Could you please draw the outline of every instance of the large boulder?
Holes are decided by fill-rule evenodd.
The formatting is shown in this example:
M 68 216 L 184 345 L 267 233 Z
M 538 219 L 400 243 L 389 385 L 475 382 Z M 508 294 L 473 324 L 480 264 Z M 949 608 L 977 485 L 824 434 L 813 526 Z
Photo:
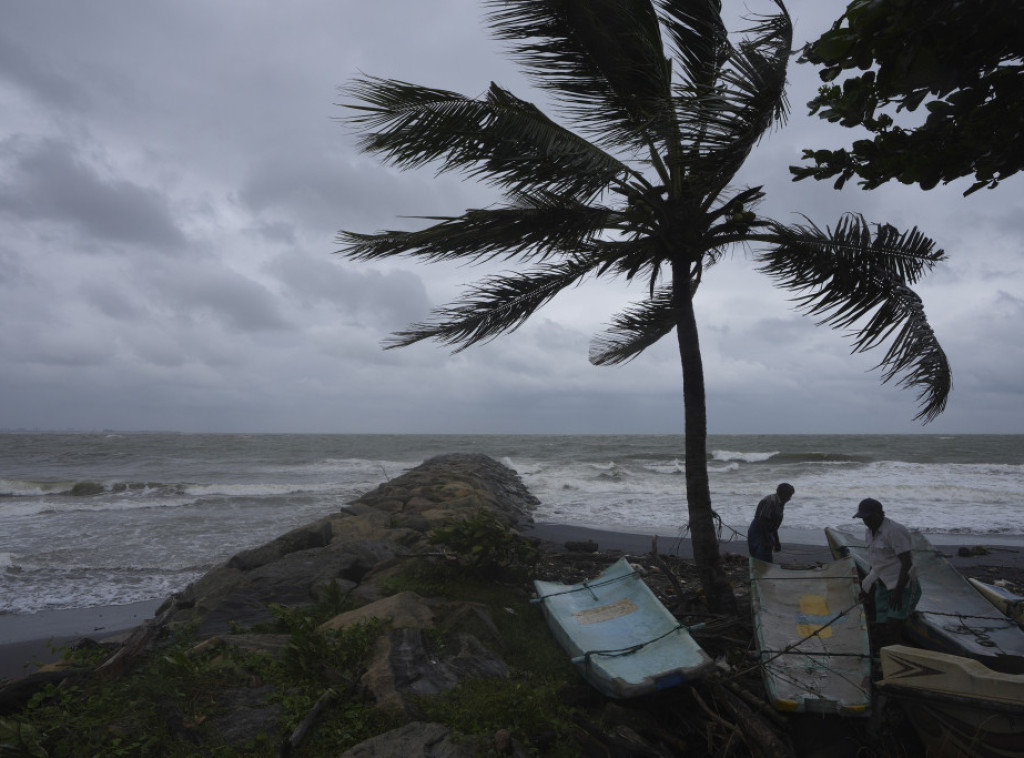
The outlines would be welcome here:
M 415 592 L 405 591 L 369 604 L 348 612 L 337 615 L 320 626 L 321 631 L 332 631 L 349 627 L 373 619 L 387 620 L 396 628 L 410 627 L 423 628 L 433 628 L 435 617 L 429 605 Z
M 405 591 L 339 615 L 322 624 L 320 629 L 325 632 L 343 629 L 373 619 L 387 620 L 392 630 L 379 639 L 371 662 L 361 683 L 373 696 L 379 706 L 415 716 L 417 711 L 409 696 L 436 694 L 455 686 L 464 679 L 500 677 L 508 674 L 508 667 L 492 650 L 501 647 L 500 635 L 487 607 L 479 603 L 424 599 L 414 592 Z
M 280 536 L 265 545 L 238 553 L 227 562 L 227 566 L 245 571 L 260 567 L 295 552 L 323 547 L 330 543 L 332 535 L 332 525 L 330 519 L 323 519 L 317 522 L 299 528 Z
M 372 661 L 361 682 L 380 707 L 398 712 L 410 717 L 418 714 L 412 696 L 430 696 L 452 688 L 465 679 L 493 678 L 506 676 L 509 671 L 508 666 L 473 635 L 460 633 L 447 636 L 442 646 L 420 628 L 396 629 L 379 638 Z
M 508 739 L 506 734 L 500 734 L 490 739 L 482 737 L 456 739 L 450 729 L 441 724 L 416 721 L 367 740 L 342 754 L 340 758 L 392 758 L 399 756 L 422 758 L 475 758 L 482 755 L 506 755 L 515 758 L 526 758 L 529 754 L 522 746 Z

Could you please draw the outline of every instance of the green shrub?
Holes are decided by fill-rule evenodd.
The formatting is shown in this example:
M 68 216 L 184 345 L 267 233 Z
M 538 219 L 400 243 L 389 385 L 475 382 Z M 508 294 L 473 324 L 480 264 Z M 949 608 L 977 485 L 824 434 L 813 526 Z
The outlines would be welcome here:
M 491 512 L 482 510 L 465 520 L 434 530 L 429 537 L 429 543 L 442 546 L 452 553 L 460 565 L 471 567 L 482 574 L 490 576 L 499 575 L 513 569 L 529 568 L 537 562 L 539 555 L 534 546 L 496 518 Z
M 568 735 L 572 730 L 571 710 L 562 704 L 558 690 L 565 682 L 550 677 L 528 674 L 503 678 L 468 680 L 456 688 L 431 697 L 418 699 L 418 704 L 427 720 L 446 724 L 457 733 L 471 735 L 492 735 L 500 729 L 506 729 L 517 739 L 527 744 L 532 744 L 553 734 Z M 567 740 L 564 744 L 545 750 L 543 755 L 579 755 L 578 748 Z

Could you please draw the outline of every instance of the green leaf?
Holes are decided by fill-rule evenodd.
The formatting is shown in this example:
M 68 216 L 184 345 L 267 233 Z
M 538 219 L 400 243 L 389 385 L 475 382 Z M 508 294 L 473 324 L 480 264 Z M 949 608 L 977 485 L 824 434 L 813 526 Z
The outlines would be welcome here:
M 857 40 L 855 36 L 847 29 L 828 31 L 812 44 L 812 50 L 820 62 L 827 62 L 840 60 L 847 55 Z

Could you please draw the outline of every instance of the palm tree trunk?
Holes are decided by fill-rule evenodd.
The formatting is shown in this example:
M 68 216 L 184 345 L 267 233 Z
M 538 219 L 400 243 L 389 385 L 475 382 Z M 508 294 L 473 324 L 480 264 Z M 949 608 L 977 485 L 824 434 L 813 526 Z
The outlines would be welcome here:
M 684 388 L 685 472 L 689 524 L 695 561 L 710 611 L 720 613 L 732 613 L 736 611 L 736 600 L 722 567 L 711 501 L 707 461 L 707 421 L 705 384 L 698 332 L 691 291 L 689 271 L 685 264 L 677 262 L 673 266 L 674 309 Z

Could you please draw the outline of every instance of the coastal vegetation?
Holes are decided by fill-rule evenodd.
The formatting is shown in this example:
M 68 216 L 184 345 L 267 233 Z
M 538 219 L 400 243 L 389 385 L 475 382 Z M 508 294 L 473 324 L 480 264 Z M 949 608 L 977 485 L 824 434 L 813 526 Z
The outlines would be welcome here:
M 879 2 L 853 1 L 831 29 L 803 48 L 800 61 L 817 65 L 823 85 L 808 105 L 812 114 L 845 127 L 865 129 L 872 137 L 853 141 L 849 148 L 804 150 L 804 160 L 813 164 L 790 169 L 796 178 L 834 179 L 838 189 L 854 176 L 868 190 L 894 180 L 926 189 L 967 177 L 974 178 L 964 195 L 995 186 L 1024 168 L 1024 156 L 1019 133 L 1024 114 L 1024 22 L 1014 6 L 994 0 L 964 3 L 953 0 L 886 0 Z M 919 107 L 925 112 L 924 119 L 914 118 Z
M 630 361 L 674 331 L 681 366 L 685 441 L 685 491 L 689 530 L 704 591 L 714 611 L 730 611 L 735 601 L 722 566 L 708 479 L 706 386 L 695 301 L 703 278 L 731 250 L 755 249 L 754 264 L 780 286 L 794 292 L 798 309 L 852 336 L 854 352 L 887 346 L 879 364 L 884 380 L 918 391 L 919 419 L 927 422 L 943 412 L 951 386 L 950 366 L 912 286 L 945 255 L 917 228 L 902 232 L 887 223 L 873 224 L 858 215 L 844 215 L 830 227 L 813 223 L 785 224 L 757 213 L 764 188 L 734 186 L 734 179 L 757 143 L 787 117 L 786 75 L 792 44 L 792 20 L 780 0 L 738 35 L 728 33 L 718 0 L 497 0 L 487 3 L 489 26 L 544 94 L 565 124 L 494 82 L 479 96 L 364 75 L 348 85 L 349 124 L 358 130 L 361 148 L 391 167 L 457 172 L 501 190 L 504 200 L 496 205 L 437 219 L 417 231 L 340 232 L 341 251 L 352 260 L 373 262 L 403 255 L 423 261 L 518 262 L 520 269 L 483 278 L 469 289 L 462 300 L 434 311 L 433 319 L 393 335 L 389 348 L 435 339 L 457 351 L 515 330 L 560 292 L 592 279 L 611 278 L 638 285 L 643 297 L 611 320 L 610 328 L 593 341 L 589 359 L 597 366 Z
M 291 753 L 307 756 L 337 756 L 359 743 L 409 720 L 386 708 L 378 708 L 359 685 L 379 638 L 391 629 L 389 621 L 373 620 L 326 632 L 321 625 L 353 604 L 335 591 L 309 607 L 273 606 L 274 621 L 252 628 L 233 627 L 233 633 L 288 637 L 279 654 L 198 638 L 192 625 L 166 631 L 159 643 L 141 655 L 127 671 L 112 675 L 101 668 L 112 652 L 109 646 L 90 643 L 64 649 L 61 669 L 78 674 L 40 689 L 18 713 L 0 719 L 0 756 L 273 756 Z M 545 746 L 534 755 L 582 756 L 570 735 L 574 708 L 563 703 L 562 693 L 576 685 L 577 675 L 523 590 L 540 555 L 533 545 L 483 511 L 463 521 L 433 532 L 430 541 L 452 560 L 426 555 L 425 560 L 410 562 L 383 584 L 388 595 L 411 592 L 505 610 L 493 617 L 499 633 L 497 643 L 510 669 L 507 677 L 469 680 L 436 696 L 416 698 L 420 718 L 447 726 L 465 738 L 506 730 L 513 739 L 529 742 L 539 738 Z M 256 715 L 238 719 L 243 705 Z M 437 633 L 434 643 L 443 647 L 446 639 Z

